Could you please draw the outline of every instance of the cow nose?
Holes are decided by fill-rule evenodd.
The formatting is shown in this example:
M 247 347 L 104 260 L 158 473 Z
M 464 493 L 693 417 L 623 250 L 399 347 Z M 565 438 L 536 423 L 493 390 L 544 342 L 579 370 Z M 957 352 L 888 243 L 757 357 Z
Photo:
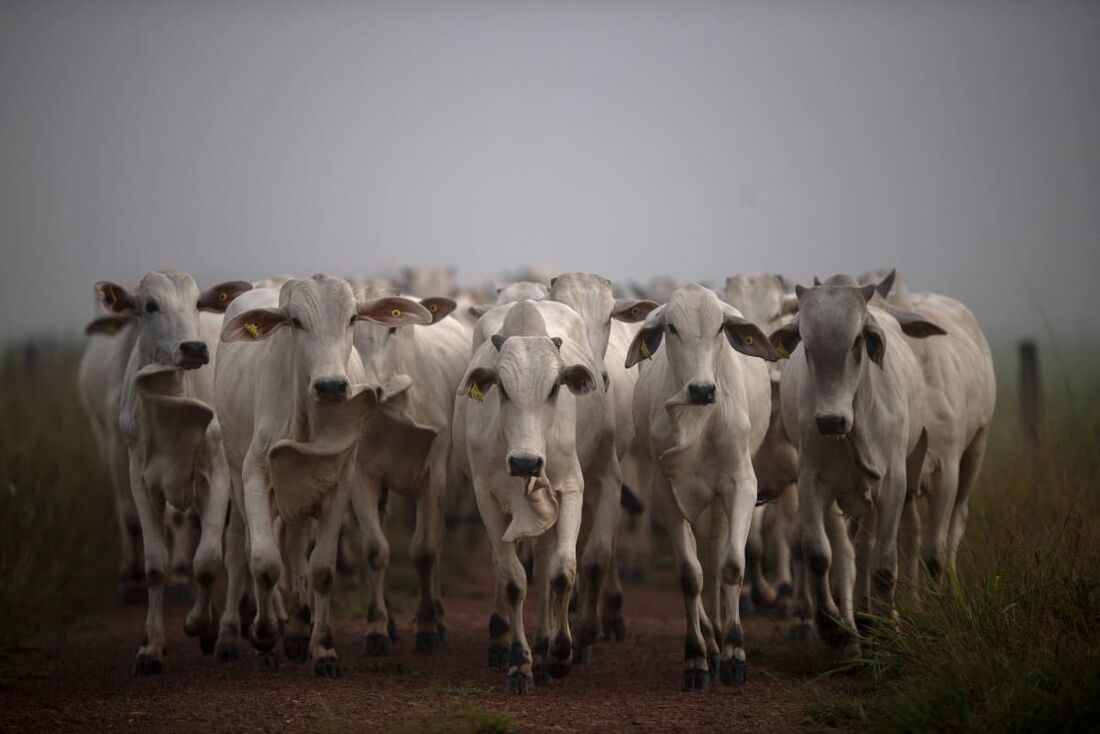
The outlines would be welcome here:
M 532 454 L 516 454 L 508 457 L 508 463 L 509 471 L 512 476 L 523 476 L 528 477 L 540 475 L 543 467 L 543 458 Z
M 824 415 L 816 417 L 816 423 L 819 431 L 822 435 L 831 436 L 839 436 L 848 433 L 848 422 L 845 417 L 837 415 Z
M 340 378 L 332 378 L 328 379 L 322 379 L 314 381 L 314 391 L 318 400 L 322 402 L 337 402 L 345 399 L 348 391 L 348 384 L 347 380 Z
M 207 344 L 203 341 L 199 340 L 181 342 L 179 347 L 182 363 L 190 365 L 203 365 L 209 362 L 209 356 Z
M 696 405 L 705 405 L 714 403 L 716 398 L 716 387 L 714 383 L 708 382 L 691 382 L 687 387 L 689 402 Z

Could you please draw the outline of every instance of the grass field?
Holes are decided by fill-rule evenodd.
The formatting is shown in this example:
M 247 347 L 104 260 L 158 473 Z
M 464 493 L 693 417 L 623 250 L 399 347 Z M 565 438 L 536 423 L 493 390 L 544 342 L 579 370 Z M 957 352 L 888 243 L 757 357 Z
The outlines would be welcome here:
M 839 661 L 799 651 L 795 667 L 810 680 L 798 693 L 812 697 L 812 725 L 884 731 L 1077 731 L 1100 727 L 1100 382 L 1082 373 L 1081 377 L 1049 379 L 1043 443 L 1037 456 L 1019 440 L 1011 385 L 1003 389 L 989 454 L 975 494 L 958 576 L 941 590 L 925 593 L 921 604 L 902 603 L 900 625 L 870 641 L 861 661 Z M 0 370 L 0 409 L 5 419 L 0 431 L 0 659 L 21 641 L 95 621 L 113 602 L 117 547 L 109 489 L 75 391 L 76 350 L 56 347 L 29 358 L 23 350 L 5 353 Z M 416 585 L 404 551 L 405 539 L 393 538 L 394 564 L 390 577 L 395 606 L 405 605 Z M 471 704 L 456 704 L 454 716 L 476 730 L 508 730 L 507 721 L 480 718 L 476 690 L 463 695 Z M 351 595 L 340 598 L 337 613 L 354 613 L 362 601 Z M 423 730 L 428 722 L 412 722 L 410 730 Z

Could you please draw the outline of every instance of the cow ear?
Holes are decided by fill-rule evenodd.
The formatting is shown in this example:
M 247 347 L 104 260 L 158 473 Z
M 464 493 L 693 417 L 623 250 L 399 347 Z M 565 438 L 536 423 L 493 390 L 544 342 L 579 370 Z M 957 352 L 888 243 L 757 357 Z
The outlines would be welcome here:
M 432 324 L 437 323 L 453 312 L 457 306 L 456 302 L 450 298 L 438 297 L 420 299 L 420 304 L 428 310 L 432 318 Z
M 407 298 L 394 296 L 388 296 L 357 302 L 357 318 L 391 326 L 420 325 L 427 325 L 433 323 L 432 316 L 429 310 L 417 302 Z
M 272 333 L 291 321 L 282 309 L 272 308 L 259 308 L 243 312 L 235 316 L 223 325 L 220 340 L 224 342 L 241 342 L 260 341 L 265 339 Z
M 728 311 L 723 326 L 723 331 L 732 348 L 740 353 L 773 362 L 778 360 L 779 356 L 772 344 L 759 328 L 754 324 Z
M 637 332 L 628 349 L 625 364 L 625 368 L 630 368 L 642 360 L 651 358 L 659 348 L 663 338 L 664 327 L 663 322 L 658 325 L 646 325 Z
M 875 319 L 869 316 L 863 331 L 865 348 L 870 359 L 881 368 L 883 364 L 885 354 L 886 344 L 885 334 Z
M 96 282 L 95 289 L 99 302 L 112 313 L 119 314 L 137 314 L 137 306 L 135 297 L 125 288 L 115 283 L 108 281 Z
M 821 280 L 816 276 L 814 276 L 813 281 L 813 286 L 821 286 L 822 284 Z
M 494 334 L 490 337 L 491 342 L 495 348 L 499 353 L 506 339 L 502 334 L 498 333 Z
M 896 276 L 896 269 L 892 269 L 876 286 L 876 291 L 883 299 L 887 298 L 895 282 Z
M 859 287 L 857 287 L 865 302 L 869 302 L 875 295 L 877 290 L 877 285 L 873 283 L 870 283 Z
M 493 308 L 494 304 L 479 304 L 477 305 L 472 305 L 467 308 L 467 313 L 475 318 L 479 319 L 488 311 Z
M 570 391 L 577 395 L 584 395 L 591 391 L 596 389 L 598 383 L 595 376 L 589 368 L 582 364 L 575 364 L 564 368 L 561 375 L 561 382 L 568 387 Z
M 551 337 L 551 340 L 557 350 L 560 351 L 563 341 L 561 337 Z
M 801 299 L 807 289 L 800 284 L 796 284 L 794 289 L 795 293 L 796 299 Z
M 769 340 L 779 358 L 789 358 L 791 354 L 797 347 L 801 339 L 800 335 L 799 320 L 797 317 L 794 321 L 778 329 L 771 334 Z
M 655 310 L 660 305 L 653 301 L 645 299 L 617 299 L 614 304 L 613 310 L 611 316 L 612 319 L 622 321 L 626 323 L 636 323 L 645 320 L 653 310 Z
M 897 308 L 891 308 L 887 311 L 897 320 L 904 334 L 914 338 L 925 338 L 937 335 L 944 335 L 948 332 L 919 313 Z
M 213 286 L 200 294 L 197 306 L 199 310 L 218 313 L 224 313 L 229 304 L 238 296 L 252 289 L 252 284 L 244 281 L 230 281 Z
M 468 374 L 463 384 L 462 390 L 469 398 L 482 402 L 487 392 L 497 381 L 497 374 L 493 369 L 485 367 L 478 367 Z
M 135 320 L 135 316 L 126 314 L 128 315 L 111 315 L 99 317 L 91 321 L 85 328 L 84 333 L 87 335 L 94 335 L 113 336 L 118 333 L 121 329 Z

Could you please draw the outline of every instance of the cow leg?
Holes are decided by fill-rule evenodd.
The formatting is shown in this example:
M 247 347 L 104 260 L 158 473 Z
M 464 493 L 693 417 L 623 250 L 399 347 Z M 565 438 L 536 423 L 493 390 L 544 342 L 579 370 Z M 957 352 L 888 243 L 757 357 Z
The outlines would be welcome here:
M 792 573 L 792 564 L 790 538 L 792 521 L 797 522 L 796 518 L 791 517 L 787 506 L 797 491 L 794 485 L 789 485 L 782 490 L 779 500 L 768 508 L 766 515 L 770 527 L 766 537 L 768 549 L 774 559 L 774 570 L 776 583 L 777 605 L 777 613 L 780 618 L 789 619 L 792 615 L 792 601 L 794 597 L 794 583 Z
M 724 512 L 727 517 L 727 533 L 722 544 L 721 581 L 730 599 L 739 599 L 744 578 L 746 563 L 746 545 L 754 518 L 758 488 L 750 457 L 745 455 L 735 474 L 732 489 L 726 494 Z M 740 686 L 746 682 L 747 666 L 739 604 L 729 604 L 723 619 L 722 636 L 722 645 L 719 658 L 719 672 L 721 682 L 726 685 Z
M 169 551 L 169 575 L 166 587 L 166 597 L 174 603 L 183 603 L 188 601 L 190 596 L 190 585 L 192 574 L 192 560 L 195 547 L 194 526 L 184 510 L 165 506 L 165 522 L 168 528 L 167 543 Z
M 899 560 L 901 576 L 904 580 L 904 588 L 914 602 L 919 601 L 921 589 L 920 562 L 920 544 L 921 522 L 916 496 L 910 492 L 905 498 L 900 528 L 899 545 Z
M 718 675 L 718 664 L 720 648 L 718 641 L 723 624 L 725 606 L 730 600 L 725 598 L 725 589 L 721 580 L 721 559 L 724 554 L 724 543 L 729 529 L 728 518 L 721 503 L 712 502 L 710 508 L 704 512 L 702 519 L 707 519 L 709 531 L 707 552 L 701 558 L 704 578 L 703 591 L 700 597 L 700 626 L 707 654 L 708 668 L 712 678 Z M 740 604 L 740 599 L 733 599 L 731 603 Z
M 122 440 L 113 439 L 106 451 L 109 475 L 115 500 L 116 518 L 119 526 L 120 556 L 118 575 L 118 599 L 124 603 L 129 604 L 139 603 L 144 591 L 143 585 L 142 542 L 141 527 L 130 486 L 128 449 Z
M 534 642 L 531 647 L 532 657 L 532 672 L 535 686 L 551 686 L 552 680 L 548 668 L 547 653 L 554 623 L 552 606 L 550 602 L 550 568 L 553 549 L 552 529 L 529 542 L 534 556 L 530 582 L 537 594 L 538 603 Z
M 625 637 L 625 622 L 622 611 L 623 607 L 623 596 L 617 549 L 618 539 L 616 539 L 616 549 L 611 556 L 601 595 L 601 635 L 604 640 L 622 641 Z M 579 648 L 574 662 L 581 664 L 588 662 L 588 648 Z
M 987 431 L 983 428 L 975 437 L 964 452 L 960 462 L 959 471 L 958 490 L 952 515 L 947 561 L 949 570 L 953 572 L 955 568 L 957 552 L 965 532 L 969 511 L 968 504 L 971 493 L 983 463 L 987 442 Z
M 755 606 L 766 608 L 771 608 L 776 605 L 778 598 L 775 588 L 767 581 L 763 566 L 765 547 L 764 527 L 766 506 L 753 507 L 749 532 L 744 551 L 746 564 L 746 570 L 751 591 L 751 598 Z
M 370 600 L 367 612 L 367 623 L 364 654 L 369 657 L 383 657 L 390 655 L 392 642 L 388 631 L 389 615 L 385 595 L 385 574 L 390 555 L 390 547 L 382 526 L 379 504 L 382 491 L 381 484 L 365 476 L 359 485 L 353 490 L 351 498 L 352 506 L 363 537 L 366 568 L 367 592 Z
M 705 644 L 701 625 L 703 573 L 696 550 L 694 536 L 688 522 L 681 514 L 675 502 L 669 480 L 661 475 L 654 477 L 653 494 L 654 503 L 661 515 L 675 554 L 680 573 L 680 580 L 685 610 L 686 625 L 683 686 L 686 690 L 704 689 L 710 686 L 710 676 Z
M 855 554 L 855 574 L 854 597 L 857 627 L 864 632 L 868 629 L 870 621 L 868 616 L 871 612 L 870 589 L 870 559 L 876 531 L 876 513 L 870 508 L 859 517 L 854 520 L 853 543 Z
M 163 615 L 165 572 L 167 556 L 164 519 L 165 500 L 158 490 L 145 485 L 139 459 L 135 457 L 131 462 L 130 471 L 134 502 L 142 528 L 143 547 L 148 603 L 144 638 L 132 667 L 132 675 L 139 676 L 160 673 L 163 669 L 163 659 L 165 651 L 165 637 Z
M 546 657 L 548 673 L 554 678 L 563 678 L 571 671 L 573 644 L 569 621 L 569 604 L 577 577 L 576 549 L 583 509 L 582 493 L 579 486 L 575 489 L 563 488 L 558 519 L 552 531 L 547 533 L 549 540 L 546 552 L 546 566 L 549 578 L 548 594 L 543 595 L 550 625 L 549 646 Z M 618 521 L 617 515 L 609 528 L 613 530 Z
M 490 618 L 490 632 L 495 630 L 499 635 L 491 639 L 489 652 L 490 664 L 494 661 L 493 645 L 504 639 L 510 642 L 508 656 L 507 690 L 512 693 L 525 694 L 533 685 L 532 662 L 531 650 L 526 638 L 523 619 L 523 604 L 527 589 L 526 572 L 516 552 L 516 543 L 501 540 L 508 524 L 503 511 L 492 496 L 476 492 L 477 504 L 488 534 L 493 554 L 497 597 L 504 602 L 499 606 L 505 613 L 506 619 Z M 500 623 L 507 625 L 506 630 Z
M 597 641 L 600 632 L 598 607 L 605 576 L 610 566 L 614 550 L 614 539 L 621 517 L 621 471 L 611 446 L 606 457 L 600 460 L 603 468 L 598 476 L 589 478 L 584 484 L 586 494 L 593 493 L 591 524 L 586 542 L 583 547 L 582 566 L 583 579 L 581 604 L 578 628 L 578 640 L 580 647 L 587 648 Z M 620 628 L 624 627 L 620 616 L 617 623 Z M 612 627 L 616 626 L 616 621 L 612 620 Z
M 433 455 L 429 459 L 431 466 L 428 479 L 417 500 L 416 525 L 410 545 L 410 555 L 419 576 L 419 599 L 414 624 L 414 650 L 425 652 L 435 652 L 442 649 L 445 642 L 446 630 L 442 622 L 442 604 L 437 592 L 439 588 L 439 575 L 438 566 L 443 536 L 444 506 L 446 495 L 446 460 L 450 437 L 446 436 L 437 440 L 433 448 Z
M 834 503 L 826 509 L 825 522 L 826 535 L 832 551 L 832 563 L 830 568 L 831 592 L 840 613 L 840 618 L 850 632 L 856 629 L 854 600 L 856 565 L 855 550 L 851 542 L 847 522 L 838 505 Z M 853 653 L 858 650 L 858 639 L 852 636 L 850 649 Z
M 922 545 L 922 553 L 924 564 L 933 580 L 939 580 L 946 561 L 951 521 L 959 486 L 959 460 L 954 457 L 945 457 L 943 461 L 937 462 L 929 477 L 927 522 L 924 528 L 925 535 Z
M 230 507 L 229 525 L 226 531 L 225 544 L 225 561 L 227 574 L 226 597 L 225 605 L 219 623 L 218 638 L 215 647 L 215 659 L 219 662 L 228 662 L 238 659 L 241 630 L 241 607 L 245 597 L 245 587 L 248 575 L 247 556 L 245 552 L 245 525 L 241 505 L 235 498 Z M 239 497 L 241 493 L 234 491 L 235 497 Z
M 277 585 L 282 572 L 282 565 L 275 531 L 268 475 L 261 463 L 246 459 L 243 493 L 250 551 L 249 566 L 254 582 L 254 591 L 257 610 L 249 632 L 250 640 L 257 655 L 253 665 L 258 669 L 266 669 L 277 665 L 272 651 L 278 641 L 279 631 L 274 600 Z
M 200 539 L 194 558 L 194 575 L 197 586 L 195 602 L 185 621 L 185 632 L 190 636 L 199 636 L 202 651 L 208 655 L 214 652 L 218 631 L 215 621 L 212 598 L 213 587 L 223 563 L 223 539 L 230 492 L 228 467 L 219 441 L 208 441 L 207 449 L 211 458 L 211 466 L 205 478 L 205 491 L 200 491 Z
M 892 620 L 896 614 L 894 607 L 898 567 L 898 538 L 906 494 L 906 476 L 904 464 L 893 466 L 883 480 L 875 510 L 875 541 L 869 564 L 871 573 L 872 611 L 876 618 Z
M 314 602 L 314 612 L 310 651 L 315 676 L 337 678 L 341 673 L 330 626 L 331 593 L 335 578 L 335 567 L 341 524 L 348 507 L 352 481 L 345 477 L 331 494 L 322 501 L 314 548 L 309 558 L 309 570 Z
M 805 566 L 804 582 L 811 597 L 815 621 L 821 638 L 833 647 L 842 647 L 850 641 L 850 633 L 840 624 L 841 614 L 834 601 L 830 584 L 829 573 L 832 560 L 832 548 L 826 530 L 826 509 L 815 479 L 811 473 L 805 472 L 799 475 L 799 511 L 802 528 L 802 553 Z
M 298 521 L 284 525 L 284 558 L 286 566 L 286 572 L 283 577 L 288 584 L 289 611 L 288 620 L 283 636 L 283 649 L 288 659 L 295 662 L 304 662 L 309 656 L 309 645 L 313 619 L 307 554 L 313 533 L 313 520 L 301 517 Z

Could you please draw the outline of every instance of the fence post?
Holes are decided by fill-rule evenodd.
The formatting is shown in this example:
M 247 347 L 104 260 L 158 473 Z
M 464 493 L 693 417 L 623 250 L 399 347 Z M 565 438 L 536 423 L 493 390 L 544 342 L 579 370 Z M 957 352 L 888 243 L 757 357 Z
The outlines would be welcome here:
M 1034 340 L 1026 339 L 1020 341 L 1019 348 L 1020 367 L 1019 380 L 1019 404 L 1021 429 L 1025 438 L 1032 449 L 1037 450 L 1039 446 L 1042 409 L 1041 386 L 1039 368 L 1038 348 Z

